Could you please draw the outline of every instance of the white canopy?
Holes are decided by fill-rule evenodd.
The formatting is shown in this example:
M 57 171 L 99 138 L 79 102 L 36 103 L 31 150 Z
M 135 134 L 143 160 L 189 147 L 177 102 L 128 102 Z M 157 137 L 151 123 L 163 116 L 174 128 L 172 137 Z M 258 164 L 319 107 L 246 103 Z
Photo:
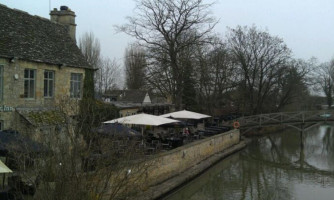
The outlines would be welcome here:
M 124 124 L 143 125 L 148 125 L 157 126 L 165 124 L 180 122 L 177 120 L 175 120 L 162 117 L 148 114 L 142 113 L 143 114 L 138 114 L 124 117 L 108 121 L 104 122 L 105 123 L 117 123 Z
M 0 173 L 12 173 L 12 170 L 10 169 L 0 160 Z
M 211 117 L 211 116 L 190 111 L 184 110 L 180 111 L 179 111 L 166 114 L 162 115 L 160 115 L 161 117 L 170 118 L 168 117 L 179 119 L 200 119 L 207 118 Z

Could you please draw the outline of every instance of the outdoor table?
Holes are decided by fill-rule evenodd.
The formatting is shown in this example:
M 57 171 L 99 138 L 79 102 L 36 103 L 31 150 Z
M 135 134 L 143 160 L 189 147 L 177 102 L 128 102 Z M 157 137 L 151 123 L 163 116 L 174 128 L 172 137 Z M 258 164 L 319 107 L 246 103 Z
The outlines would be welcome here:
M 153 145 L 151 143 L 147 143 L 145 149 L 148 154 L 153 154 L 156 150 L 155 146 L 154 148 Z
M 162 147 L 162 149 L 168 149 L 170 146 L 170 144 L 168 143 L 161 143 Z
M 201 137 L 199 133 L 198 134 L 194 134 L 192 135 L 195 140 L 201 139 L 199 138 Z
M 196 133 L 201 136 L 204 136 L 205 132 L 206 131 L 201 130 L 197 130 L 195 133 L 196 135 Z

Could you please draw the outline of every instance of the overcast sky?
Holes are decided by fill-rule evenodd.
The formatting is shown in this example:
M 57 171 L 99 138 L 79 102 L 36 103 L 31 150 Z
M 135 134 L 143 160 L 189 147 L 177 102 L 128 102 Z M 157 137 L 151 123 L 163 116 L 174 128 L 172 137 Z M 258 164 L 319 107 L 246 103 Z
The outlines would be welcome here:
M 330 60 L 334 55 L 334 0 L 217 0 L 215 5 L 212 8 L 213 15 L 219 20 L 219 24 L 215 27 L 215 32 L 225 36 L 226 31 L 226 27 L 236 27 L 237 25 L 248 26 L 256 25 L 260 29 L 267 30 L 270 34 L 281 37 L 293 52 L 295 58 L 309 59 L 313 56 L 319 59 L 320 63 Z M 134 39 L 122 33 L 116 33 L 113 26 L 126 23 L 126 16 L 132 16 L 135 5 L 134 0 L 51 0 L 51 9 L 58 8 L 62 5 L 66 5 L 76 13 L 77 35 L 77 40 L 85 32 L 93 32 L 100 41 L 103 55 L 112 59 L 116 58 L 119 63 L 123 64 L 122 58 L 123 58 L 125 49 Z M 49 0 L 0 0 L 0 3 L 12 8 L 16 8 L 27 12 L 31 14 L 49 18 Z

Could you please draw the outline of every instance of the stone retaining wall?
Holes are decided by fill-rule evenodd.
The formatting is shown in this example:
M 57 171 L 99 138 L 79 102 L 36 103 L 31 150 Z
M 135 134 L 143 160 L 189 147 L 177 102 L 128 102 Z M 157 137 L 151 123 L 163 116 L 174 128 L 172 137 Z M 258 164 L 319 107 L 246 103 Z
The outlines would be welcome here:
M 161 154 L 156 155 L 151 161 L 152 162 L 152 166 L 147 175 L 149 185 L 153 185 L 158 184 L 183 172 L 189 168 L 212 156 L 217 153 L 222 151 L 240 142 L 240 134 L 239 130 L 232 130 L 227 132 L 194 142 L 188 144 L 183 146 Z

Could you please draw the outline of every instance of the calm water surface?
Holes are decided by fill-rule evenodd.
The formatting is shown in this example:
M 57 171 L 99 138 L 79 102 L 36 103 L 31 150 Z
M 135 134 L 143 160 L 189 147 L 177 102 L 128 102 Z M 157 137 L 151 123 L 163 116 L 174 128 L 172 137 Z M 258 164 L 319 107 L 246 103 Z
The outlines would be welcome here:
M 247 199 L 258 199 L 269 200 L 273 199 L 282 200 L 334 200 L 334 126 L 320 126 L 303 133 L 303 146 L 302 148 L 299 131 L 290 130 L 253 140 L 251 144 L 244 150 L 227 158 L 216 165 L 202 175 L 165 199 L 170 200 L 216 200 L 220 199 L 224 200 Z

